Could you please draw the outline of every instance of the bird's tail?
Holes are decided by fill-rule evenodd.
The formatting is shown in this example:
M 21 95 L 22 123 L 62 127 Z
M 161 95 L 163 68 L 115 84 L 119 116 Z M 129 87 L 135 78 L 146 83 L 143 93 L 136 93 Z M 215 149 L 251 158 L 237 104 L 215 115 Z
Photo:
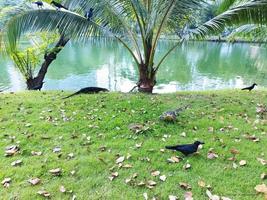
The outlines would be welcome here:
M 76 95 L 79 93 L 75 92 L 77 93 L 74 93 L 66 97 L 65 97 L 61 99 L 66 99 Z
M 248 88 L 243 88 L 240 90 L 246 90 Z
M 67 10 L 68 10 L 68 8 L 62 5 L 63 8 Z
M 165 148 L 171 150 L 175 150 L 177 148 L 174 146 L 165 146 Z

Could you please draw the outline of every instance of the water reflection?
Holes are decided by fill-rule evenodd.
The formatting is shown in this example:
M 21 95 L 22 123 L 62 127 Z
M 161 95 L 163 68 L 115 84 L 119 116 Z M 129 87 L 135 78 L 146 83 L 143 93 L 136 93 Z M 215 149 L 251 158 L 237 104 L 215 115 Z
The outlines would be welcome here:
M 202 90 L 232 88 L 239 88 L 255 82 L 262 86 L 267 86 L 267 51 L 266 47 L 253 44 L 234 44 L 202 42 L 189 42 L 181 45 L 172 53 L 169 56 L 160 68 L 157 79 L 158 84 L 154 92 L 173 92 L 179 90 Z M 94 86 L 105 87 L 115 91 L 129 91 L 137 81 L 137 72 L 134 61 L 126 50 L 119 44 L 115 41 L 109 40 L 97 40 L 83 45 L 75 43 L 70 43 L 60 54 L 49 70 L 44 87 L 45 90 L 76 90 L 83 87 Z M 22 77 L 13 66 L 10 61 L 2 59 L 0 62 L 0 89 L 21 90 L 25 87 Z M 162 57 L 164 52 L 174 44 L 170 41 L 161 41 L 157 53 L 157 61 Z

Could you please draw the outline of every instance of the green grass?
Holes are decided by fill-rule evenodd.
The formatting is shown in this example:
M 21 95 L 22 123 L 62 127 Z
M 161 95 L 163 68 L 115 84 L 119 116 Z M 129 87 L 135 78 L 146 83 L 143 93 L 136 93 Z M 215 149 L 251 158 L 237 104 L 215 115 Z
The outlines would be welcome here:
M 168 199 L 168 195 L 174 195 L 182 199 L 186 191 L 179 187 L 179 182 L 185 182 L 191 185 L 194 199 L 199 200 L 207 200 L 206 189 L 198 186 L 198 181 L 202 180 L 212 187 L 212 193 L 221 196 L 225 196 L 235 200 L 258 200 L 264 197 L 255 193 L 254 187 L 267 181 L 260 179 L 260 174 L 267 171 L 266 166 L 261 165 L 257 158 L 267 159 L 267 120 L 257 120 L 256 107 L 258 103 L 267 104 L 267 91 L 247 92 L 232 90 L 230 91 L 190 92 L 161 95 L 124 94 L 116 93 L 78 96 L 64 100 L 60 99 L 67 93 L 53 92 L 29 92 L 13 94 L 0 94 L 0 181 L 9 176 L 12 180 L 9 188 L 0 187 L 0 199 L 43 199 L 36 192 L 42 189 L 48 190 L 52 199 L 70 199 L 74 194 L 79 199 L 144 199 L 143 193 L 147 193 L 149 198 Z M 206 142 L 199 155 L 190 156 L 178 163 L 172 164 L 167 163 L 167 159 L 176 155 L 182 156 L 177 152 L 167 151 L 163 153 L 159 151 L 166 145 L 182 143 L 190 143 L 197 139 Z M 162 112 L 188 104 L 192 105 L 189 109 L 183 112 L 176 123 L 169 124 L 159 121 L 159 117 Z M 247 160 L 247 165 L 236 169 L 232 167 L 233 162 L 226 160 L 232 156 L 230 151 L 233 147 L 241 151 L 237 158 L 237 164 L 242 160 Z M 151 128 L 147 131 L 141 134 L 132 133 L 127 126 L 133 123 L 143 123 Z M 13 144 L 19 144 L 20 152 L 12 157 L 5 157 L 5 147 Z M 124 164 L 132 164 L 132 169 L 118 168 L 115 162 L 119 155 L 126 156 L 131 155 L 130 159 L 124 161 Z M 158 184 L 152 189 L 136 186 L 139 182 L 153 180 Z M 150 174 L 154 170 L 158 170 L 168 177 L 164 183 Z M 61 176 L 55 177 L 50 174 L 48 170 L 60 167 L 63 171 Z M 207 159 L 207 153 L 211 147 L 220 157 L 212 160 Z M 41 178 L 41 184 L 32 187 L 27 180 L 33 177 Z M 247 133 L 257 136 L 260 140 L 256 143 L 243 137 Z M 135 173 L 139 174 L 131 184 L 125 184 L 125 179 L 131 177 Z M 11 163 L 19 159 L 23 160 L 23 165 L 12 168 Z M 111 167 L 114 172 L 118 172 L 119 176 L 112 181 L 107 178 L 112 174 Z M 55 146 L 61 147 L 62 157 L 52 151 Z M 62 185 L 73 193 L 61 193 L 58 188 Z M 42 151 L 42 156 L 32 156 L 30 151 Z M 192 168 L 188 170 L 182 169 L 186 162 L 190 163 Z M 74 153 L 74 159 L 67 159 L 68 153 Z M 102 146 L 106 146 L 107 150 L 102 152 L 98 149 Z M 64 121 L 63 111 L 70 121 Z M 213 127 L 215 132 L 208 132 L 209 127 Z M 142 143 L 141 148 L 135 148 L 137 143 Z M 172 136 L 163 141 L 165 134 Z M 186 133 L 186 137 L 181 136 L 182 131 Z M 69 173 L 73 170 L 77 172 L 73 175 Z M 149 162 L 144 158 L 150 158 Z M 219 130 L 225 128 L 224 132 Z

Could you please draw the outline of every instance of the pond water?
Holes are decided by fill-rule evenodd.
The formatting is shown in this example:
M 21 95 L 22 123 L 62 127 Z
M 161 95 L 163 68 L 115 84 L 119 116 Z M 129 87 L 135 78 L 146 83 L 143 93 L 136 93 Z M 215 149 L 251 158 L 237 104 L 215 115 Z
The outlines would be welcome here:
M 267 87 L 267 47 L 262 45 L 241 43 L 235 44 L 207 42 L 188 42 L 180 45 L 173 53 L 172 52 L 162 65 L 157 76 L 157 85 L 154 91 L 162 93 L 165 92 L 172 92 L 184 90 L 206 90 L 232 88 L 238 88 L 249 85 L 255 82 L 261 87 Z M 104 87 L 114 91 L 120 91 L 127 92 L 134 86 L 138 79 L 138 73 L 134 62 L 129 53 L 119 44 L 115 41 L 105 40 L 90 41 L 86 44 L 69 43 L 67 47 L 63 49 L 57 59 L 50 67 L 44 85 L 44 90 L 77 90 L 84 87 L 93 86 Z M 17 91 L 26 89 L 23 78 L 10 61 L 6 59 L 0 58 L 0 90 Z M 160 41 L 157 53 L 157 60 L 174 44 L 170 41 Z

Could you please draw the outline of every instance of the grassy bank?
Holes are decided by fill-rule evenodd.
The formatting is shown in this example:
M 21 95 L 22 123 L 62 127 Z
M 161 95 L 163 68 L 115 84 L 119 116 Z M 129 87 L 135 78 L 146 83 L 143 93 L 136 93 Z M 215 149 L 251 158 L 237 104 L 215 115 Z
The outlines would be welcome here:
M 44 198 L 36 193 L 41 190 L 45 190 L 50 193 L 51 199 L 71 199 L 74 195 L 79 199 L 144 199 L 143 194 L 147 192 L 148 198 L 167 199 L 170 194 L 183 199 L 186 192 L 191 191 L 195 200 L 207 199 L 206 191 L 208 187 L 212 194 L 228 197 L 237 200 L 263 199 L 262 195 L 256 194 L 254 187 L 267 181 L 261 179 L 260 175 L 267 172 L 266 166 L 262 165 L 256 158 L 267 159 L 267 121 L 258 117 L 256 111 L 257 104 L 267 104 L 267 91 L 244 92 L 233 90 L 229 91 L 157 95 L 103 94 L 78 96 L 62 100 L 66 93 L 54 92 L 37 92 L 13 94 L 0 94 L 0 182 L 6 178 L 12 178 L 9 187 L 0 186 L 1 199 L 36 199 Z M 168 163 L 168 159 L 174 156 L 181 156 L 179 152 L 163 151 L 165 145 L 184 143 L 190 143 L 197 139 L 205 142 L 199 154 L 188 157 L 177 163 Z M 175 123 L 169 124 L 159 121 L 159 117 L 162 112 L 188 104 L 190 108 L 184 111 Z M 19 152 L 5 158 L 5 147 L 16 144 L 19 148 Z M 144 132 L 134 133 L 129 129 L 129 124 L 145 124 Z M 30 178 L 39 177 L 40 183 L 34 186 L 27 182 Z M 213 159 L 208 159 L 207 155 L 210 148 L 219 156 Z M 48 171 L 56 168 L 61 168 L 61 175 L 57 177 Z M 232 148 L 238 150 L 235 161 L 230 161 Z M 183 188 L 178 185 L 182 182 L 189 184 L 191 188 Z M 160 176 L 152 176 L 151 171 L 160 171 Z M 18 160 L 23 162 L 11 167 L 11 163 Z M 241 160 L 247 161 L 245 166 L 238 165 Z M 183 168 L 187 163 L 192 166 L 188 170 Z M 167 176 L 165 181 L 159 180 L 162 175 Z M 116 160 L 123 162 L 116 165 Z M 152 189 L 153 181 L 157 183 Z M 42 155 L 31 155 L 37 152 Z

